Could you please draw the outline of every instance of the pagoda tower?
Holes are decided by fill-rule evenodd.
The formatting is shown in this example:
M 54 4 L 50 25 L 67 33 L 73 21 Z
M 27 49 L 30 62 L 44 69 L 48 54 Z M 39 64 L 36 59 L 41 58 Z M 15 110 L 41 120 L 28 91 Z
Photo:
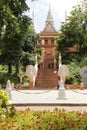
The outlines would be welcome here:
M 41 52 L 41 62 L 40 62 L 38 74 L 36 80 L 36 88 L 44 88 L 42 89 L 48 88 L 52 88 L 57 87 L 58 81 L 57 69 L 56 64 L 56 60 L 55 58 L 56 54 L 55 50 L 56 46 L 56 38 L 57 38 L 59 34 L 54 25 L 53 18 L 51 12 L 50 7 L 49 5 L 49 9 L 47 17 L 45 26 L 43 30 L 43 31 L 40 32 L 39 37 L 39 42 L 37 43 L 37 47 L 40 48 Z

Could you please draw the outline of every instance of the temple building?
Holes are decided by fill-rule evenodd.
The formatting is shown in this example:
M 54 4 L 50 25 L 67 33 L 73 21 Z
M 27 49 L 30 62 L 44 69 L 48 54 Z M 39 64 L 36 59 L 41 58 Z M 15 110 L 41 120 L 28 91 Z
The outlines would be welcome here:
M 40 32 L 39 36 L 39 40 L 37 44 L 37 46 L 41 51 L 41 61 L 39 67 L 38 74 L 36 80 L 35 87 L 38 88 L 46 89 L 47 88 L 53 88 L 57 87 L 58 83 L 58 77 L 56 63 L 56 58 L 55 60 L 56 52 L 55 50 L 56 46 L 56 38 L 57 38 L 59 34 L 54 25 L 53 18 L 51 13 L 50 6 L 49 9 L 47 17 L 45 26 L 43 30 L 43 31 Z

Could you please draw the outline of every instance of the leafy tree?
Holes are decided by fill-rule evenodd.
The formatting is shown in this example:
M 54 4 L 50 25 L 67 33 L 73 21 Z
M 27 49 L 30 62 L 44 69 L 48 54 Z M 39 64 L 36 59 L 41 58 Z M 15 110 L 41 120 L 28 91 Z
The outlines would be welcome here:
M 26 0 L 10 0 L 7 4 L 8 12 L 9 18 L 8 16 L 4 18 L 1 19 L 5 19 L 6 22 L 4 35 L 2 48 L 2 52 L 5 52 L 3 53 L 2 54 L 2 62 L 6 64 L 8 64 L 8 69 L 9 75 L 12 71 L 12 64 L 15 64 L 16 68 L 16 72 L 18 72 L 19 64 L 22 53 L 22 47 L 24 43 L 28 33 L 29 27 L 31 23 L 31 19 L 28 16 L 24 15 L 24 12 L 28 10 L 29 10 L 29 9 L 25 1 Z M 4 2 L 3 7 L 6 6 Z M 18 27 L 17 29 L 15 25 L 18 25 Z M 9 15 L 10 11 L 12 15 Z M 14 19 L 11 18 L 16 18 Z
M 71 12 L 71 15 L 68 17 L 67 17 L 66 21 L 62 24 L 61 28 L 60 32 L 61 30 L 61 33 L 59 37 L 58 36 L 57 45 L 57 50 L 62 52 L 67 51 L 69 47 L 73 47 L 75 46 L 80 48 L 85 47 L 87 46 L 87 23 L 86 25 L 87 21 L 87 0 L 83 0 L 85 1 L 82 1 L 79 5 L 75 6 Z
M 26 65 L 33 64 L 34 66 L 35 62 L 35 59 L 36 49 L 37 35 L 35 32 L 33 25 L 32 23 L 31 26 L 29 28 L 28 35 L 22 48 L 23 51 L 22 54 L 21 62 L 24 67 L 26 67 Z
M 60 32 L 61 30 L 61 32 L 57 40 L 57 51 L 62 53 L 62 59 L 64 64 L 68 64 L 69 70 L 70 68 L 70 73 L 69 77 L 66 82 L 66 83 L 70 84 L 68 83 L 74 84 L 72 83 L 78 84 L 82 81 L 80 81 L 81 78 L 79 73 L 81 68 L 86 65 L 87 58 L 85 57 L 87 57 L 86 52 L 87 46 L 87 0 L 84 0 L 80 2 L 79 5 L 75 6 L 71 12 L 70 16 L 67 17 L 65 22 L 63 23 L 62 24 Z M 79 48 L 79 52 L 76 52 L 70 53 L 68 49 L 71 47 L 75 47 Z M 81 53 L 83 49 L 85 50 L 84 51 L 84 53 Z M 85 49 L 83 48 L 86 48 L 86 49 Z
M 74 58 L 72 58 L 72 61 L 68 64 L 69 72 L 70 72 L 69 76 L 66 81 L 67 84 L 80 84 L 81 82 L 80 70 L 84 67 L 86 66 L 87 68 L 87 55 L 84 56 L 86 57 L 82 56 L 81 58 L 77 57 L 76 59 Z M 77 60 L 78 59 L 80 60 Z
M 15 35 L 15 32 L 16 34 L 19 30 L 19 27 L 18 20 L 13 13 L 9 6 L 9 4 L 11 0 L 6 1 L 8 0 L 1 0 L 0 3 L 1 7 L 0 5 L 0 42 L 1 42 L 3 35 L 5 32 L 6 27 L 8 24 L 9 23 L 11 27 L 11 30 L 12 28 L 10 35 L 9 33 L 8 37 Z M 13 2 L 16 4 L 16 1 Z

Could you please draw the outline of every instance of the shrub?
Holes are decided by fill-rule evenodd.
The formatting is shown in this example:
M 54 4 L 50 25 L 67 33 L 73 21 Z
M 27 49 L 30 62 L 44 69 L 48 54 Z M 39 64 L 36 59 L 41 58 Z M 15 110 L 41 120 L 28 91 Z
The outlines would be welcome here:
M 68 78 L 67 79 L 66 83 L 69 84 L 80 84 L 81 82 L 80 70 L 85 66 L 87 67 L 87 55 L 84 56 L 79 58 L 79 60 L 77 59 L 71 59 L 73 60 L 69 63 L 67 65 L 69 69 L 70 74 Z
M 8 107 L 6 106 L 9 105 L 9 98 L 7 92 L 3 90 L 0 90 L 0 107 L 4 108 Z
M 81 81 L 79 80 L 81 79 L 80 75 L 80 71 L 81 67 L 77 65 L 79 64 L 76 62 L 70 62 L 72 63 L 68 65 L 69 71 L 69 75 L 66 82 L 68 84 L 80 84 Z
M 82 113 L 73 111 L 69 112 L 68 112 L 64 110 L 60 110 L 56 108 L 54 111 L 48 111 L 50 110 L 46 111 L 47 110 L 41 111 L 33 111 L 29 110 L 21 111 L 17 111 L 15 115 L 13 117 L 9 116 L 8 117 L 3 119 L 3 117 L 0 121 L 0 128 L 1 128 L 0 130 L 86 130 L 87 128 L 87 114 L 86 112 Z

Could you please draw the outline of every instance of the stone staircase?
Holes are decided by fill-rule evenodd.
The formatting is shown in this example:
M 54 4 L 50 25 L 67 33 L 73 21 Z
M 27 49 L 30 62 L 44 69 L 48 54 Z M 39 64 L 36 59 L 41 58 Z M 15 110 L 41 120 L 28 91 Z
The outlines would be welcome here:
M 44 68 L 38 70 L 38 74 L 36 79 L 35 86 L 36 89 L 57 89 L 58 83 L 58 75 L 56 70 L 53 69 L 55 68 L 49 68 L 45 66 Z

